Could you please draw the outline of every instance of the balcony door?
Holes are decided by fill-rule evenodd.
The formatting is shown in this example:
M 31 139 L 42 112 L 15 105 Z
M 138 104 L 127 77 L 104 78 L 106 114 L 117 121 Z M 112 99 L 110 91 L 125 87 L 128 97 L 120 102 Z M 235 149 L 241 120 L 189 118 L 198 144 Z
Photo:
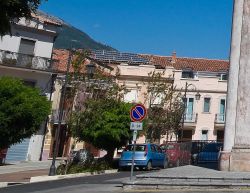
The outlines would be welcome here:
M 185 113 L 185 119 L 188 120 L 192 120 L 193 118 L 193 112 L 194 98 L 186 98 L 185 102 L 186 104 L 185 103 L 186 108 Z
M 31 67 L 32 65 L 32 60 L 34 55 L 35 43 L 37 43 L 33 40 L 24 39 L 22 38 L 20 42 L 18 58 L 17 59 L 17 63 L 19 66 L 26 67 Z
M 225 121 L 225 107 L 226 103 L 225 99 L 221 99 L 220 101 L 219 114 L 219 121 Z

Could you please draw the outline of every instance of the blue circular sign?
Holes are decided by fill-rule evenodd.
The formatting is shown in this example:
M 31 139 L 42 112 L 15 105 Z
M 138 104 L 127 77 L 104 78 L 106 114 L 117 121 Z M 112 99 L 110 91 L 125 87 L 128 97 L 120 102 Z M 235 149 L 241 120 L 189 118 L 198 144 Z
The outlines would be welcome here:
M 143 105 L 139 104 L 135 105 L 135 106 L 131 108 L 130 113 L 130 117 L 132 121 L 136 122 L 141 121 L 145 118 L 146 114 L 146 109 Z

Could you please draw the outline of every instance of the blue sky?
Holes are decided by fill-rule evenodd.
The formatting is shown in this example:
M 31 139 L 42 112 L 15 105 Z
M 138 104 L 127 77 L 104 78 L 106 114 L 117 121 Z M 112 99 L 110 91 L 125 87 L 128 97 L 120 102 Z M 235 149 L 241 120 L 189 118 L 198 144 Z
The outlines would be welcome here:
M 170 55 L 175 50 L 178 56 L 185 57 L 208 58 L 228 59 L 230 46 L 231 26 L 233 4 L 233 0 L 49 0 L 40 6 L 41 10 L 60 18 L 90 35 L 95 40 L 111 46 L 123 52 L 143 53 L 161 55 Z

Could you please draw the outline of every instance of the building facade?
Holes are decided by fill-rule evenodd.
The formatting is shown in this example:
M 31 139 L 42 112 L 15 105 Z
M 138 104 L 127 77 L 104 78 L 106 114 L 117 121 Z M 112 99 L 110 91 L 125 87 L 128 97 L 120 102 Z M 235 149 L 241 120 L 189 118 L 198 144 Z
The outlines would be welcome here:
M 47 95 L 50 99 L 51 88 L 51 84 L 55 75 L 52 68 L 52 62 L 51 58 L 54 41 L 57 35 L 57 31 L 61 24 L 48 18 L 43 14 L 38 12 L 37 14 L 33 14 L 31 19 L 22 18 L 11 25 L 11 34 L 4 35 L 0 40 L 0 76 L 7 76 L 19 78 L 24 81 L 24 83 L 30 86 L 40 88 L 42 95 Z M 43 146 L 43 140 L 46 126 L 44 122 L 38 132 L 30 138 L 24 140 L 22 143 L 13 145 L 8 149 L 6 160 L 7 162 L 11 162 L 29 160 L 40 160 L 41 151 Z
M 225 113 L 227 85 L 227 74 L 229 66 L 229 62 L 224 60 L 218 60 L 194 58 L 186 58 L 176 57 L 176 53 L 170 56 L 143 55 L 128 53 L 122 53 L 111 51 L 99 51 L 93 51 L 92 59 L 96 61 L 104 64 L 113 68 L 115 73 L 119 73 L 117 83 L 126 87 L 127 91 L 124 97 L 124 102 L 138 103 L 142 103 L 148 106 L 148 102 L 145 98 L 145 92 L 147 92 L 147 82 L 150 73 L 155 72 L 163 73 L 163 77 L 168 84 L 173 84 L 175 89 L 186 96 L 185 103 L 186 109 L 182 124 L 182 140 L 214 140 L 223 141 L 224 135 Z M 73 140 L 68 132 L 68 135 L 64 134 L 64 136 L 60 138 L 61 152 L 60 156 L 64 157 L 68 155 Z M 51 146 L 53 139 L 53 132 L 49 132 L 46 137 L 44 154 L 46 158 L 51 156 Z M 54 50 L 57 56 L 57 60 L 61 60 L 60 67 L 65 73 L 67 55 L 64 50 Z M 59 104 L 60 85 L 57 90 L 53 95 L 54 107 L 54 112 L 58 111 L 55 103 Z M 86 146 L 95 152 L 96 157 L 103 154 L 87 144 L 77 144 L 76 149 L 86 148 Z M 162 137 L 160 144 L 167 140 L 176 140 L 175 137 L 170 138 Z M 145 137 L 140 135 L 138 142 L 145 143 Z M 198 92 L 199 96 L 198 101 L 195 96 Z M 65 120 L 65 128 L 68 123 Z M 50 127 L 54 127 L 54 123 Z

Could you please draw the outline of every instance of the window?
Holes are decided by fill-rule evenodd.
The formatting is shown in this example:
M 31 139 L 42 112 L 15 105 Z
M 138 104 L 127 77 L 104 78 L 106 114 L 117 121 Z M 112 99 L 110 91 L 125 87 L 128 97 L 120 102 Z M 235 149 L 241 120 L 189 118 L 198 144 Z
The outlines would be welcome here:
M 137 90 L 131 90 L 127 92 L 124 96 L 124 101 L 127 102 L 136 102 L 137 100 Z
M 203 108 L 204 111 L 202 112 L 210 112 L 210 104 L 211 98 L 205 97 L 204 100 L 204 110 Z
M 201 140 L 208 140 L 208 130 L 202 130 L 202 136 Z
M 228 80 L 228 74 L 224 73 L 219 75 L 219 80 Z
M 19 53 L 30 55 L 34 55 L 34 51 L 35 45 L 36 42 L 33 40 L 23 39 L 22 37 L 19 48 Z
M 184 70 L 186 71 L 182 71 L 182 78 L 186 78 L 193 79 L 194 78 L 194 74 L 192 70 Z

